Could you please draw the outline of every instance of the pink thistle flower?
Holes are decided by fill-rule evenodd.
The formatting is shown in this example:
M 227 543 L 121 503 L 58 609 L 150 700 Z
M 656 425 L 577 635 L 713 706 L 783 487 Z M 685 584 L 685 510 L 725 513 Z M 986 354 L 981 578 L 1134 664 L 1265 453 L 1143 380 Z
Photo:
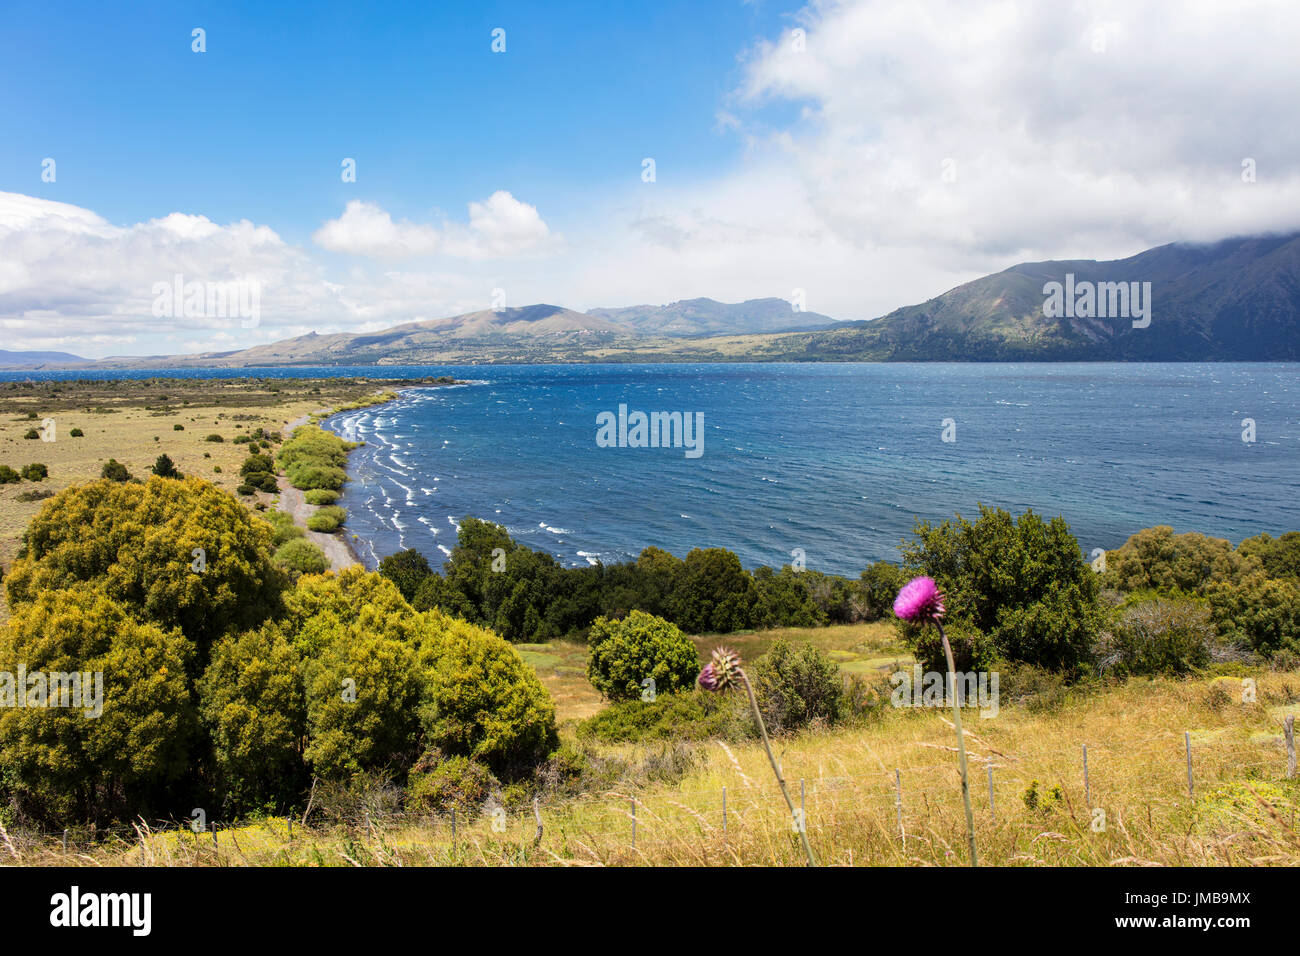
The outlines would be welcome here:
M 703 668 L 697 679 L 697 683 L 704 689 L 708 691 L 716 691 L 718 687 L 717 675 L 711 662 Z
M 906 584 L 897 595 L 893 608 L 896 616 L 902 620 L 923 622 L 928 621 L 939 622 L 945 613 L 944 596 L 933 579 L 927 576 L 915 578 Z

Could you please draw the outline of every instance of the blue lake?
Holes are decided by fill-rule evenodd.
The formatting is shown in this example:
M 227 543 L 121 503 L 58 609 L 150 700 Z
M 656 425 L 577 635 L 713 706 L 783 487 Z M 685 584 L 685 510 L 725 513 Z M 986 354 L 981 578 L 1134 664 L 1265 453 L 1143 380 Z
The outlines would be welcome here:
M 404 379 L 449 373 L 474 385 L 408 391 L 396 403 L 334 416 L 327 426 L 367 445 L 353 454 L 343 503 L 368 563 L 405 546 L 421 549 L 435 562 L 455 544 L 455 524 L 465 514 L 497 521 L 523 542 L 572 563 L 629 559 L 650 544 L 681 554 L 696 546 L 723 546 L 736 551 L 747 566 L 788 564 L 795 548 L 803 549 L 809 567 L 854 575 L 874 559 L 892 559 L 918 517 L 933 521 L 976 512 L 978 503 L 1066 517 L 1085 551 L 1118 546 L 1134 531 L 1160 523 L 1232 539 L 1300 528 L 1300 366 L 1285 364 L 781 364 L 371 367 L 0 373 L 0 379 L 370 375 Z M 630 411 L 703 413 L 703 450 L 697 459 L 678 448 L 599 447 L 597 415 Z M 1243 441 L 1243 419 L 1254 420 L 1255 442 Z
M 436 561 L 455 544 L 455 524 L 464 514 L 498 521 L 522 542 L 573 563 L 629 559 L 649 544 L 683 555 L 694 546 L 723 546 L 736 551 L 747 566 L 786 564 L 800 547 L 809 567 L 854 575 L 876 558 L 894 559 L 918 517 L 936 521 L 988 505 L 1066 517 L 1085 551 L 1116 547 L 1138 529 L 1161 523 L 1232 539 L 1300 528 L 1300 392 L 1295 365 L 1078 364 L 1062 365 L 912 364 L 743 365 L 629 365 L 438 368 L 475 385 L 411 391 L 390 405 L 335 416 L 329 427 L 368 444 L 354 455 L 344 501 L 368 562 L 403 547 L 416 547 Z M 600 447 L 596 417 L 622 405 L 631 411 L 703 413 L 703 449 L 698 459 L 682 448 Z M 1243 441 L 1244 419 L 1254 420 L 1254 442 Z

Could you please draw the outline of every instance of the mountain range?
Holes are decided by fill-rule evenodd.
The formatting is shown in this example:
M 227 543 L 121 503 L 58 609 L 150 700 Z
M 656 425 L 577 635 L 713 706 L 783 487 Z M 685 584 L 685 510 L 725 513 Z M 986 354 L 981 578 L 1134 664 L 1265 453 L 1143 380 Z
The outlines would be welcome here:
M 77 366 L 115 367 L 446 364 L 555 362 L 806 361 L 1300 361 L 1300 233 L 1230 239 L 1208 244 L 1168 244 L 1119 260 L 1061 260 L 1019 264 L 869 321 L 837 321 L 825 315 L 797 310 L 783 299 L 765 298 L 730 304 L 705 298 L 582 312 L 547 304 L 479 311 L 441 319 L 412 322 L 371 333 L 310 334 L 241 350 L 181 356 L 121 357 L 92 362 L 62 353 L 0 352 L 0 367 Z

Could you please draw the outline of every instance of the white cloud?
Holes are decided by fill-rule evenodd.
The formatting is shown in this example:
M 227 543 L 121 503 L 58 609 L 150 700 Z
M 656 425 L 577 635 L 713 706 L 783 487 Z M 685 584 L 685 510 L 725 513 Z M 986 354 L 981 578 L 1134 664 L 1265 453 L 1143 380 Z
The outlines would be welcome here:
M 807 50 L 797 52 L 788 35 L 752 50 L 734 108 L 747 107 L 753 126 L 772 102 L 798 104 L 803 112 L 797 123 L 768 132 L 766 155 L 798 177 L 819 220 L 850 242 L 912 246 L 969 258 L 1121 254 L 1175 239 L 1210 239 L 1300 226 L 1300 129 L 1291 120 L 1300 71 L 1293 40 L 1300 32 L 1300 7 L 1288 1 L 1227 4 L 1215 0 L 1098 2 L 1055 5 L 1028 0 L 941 0 L 921 6 L 880 0 L 815 3 L 801 14 Z M 1242 160 L 1258 162 L 1258 182 L 1242 183 Z
M 243 220 L 223 226 L 203 216 L 178 213 L 128 226 L 116 226 L 86 208 L 0 191 L 0 347 L 12 349 L 59 349 L 94 358 L 112 354 L 171 354 L 212 349 L 236 349 L 303 333 L 381 328 L 420 317 L 432 318 L 485 306 L 491 296 L 491 279 L 429 270 L 416 273 L 354 271 L 332 277 L 304 251 L 285 242 L 272 228 Z M 157 286 L 174 284 L 176 276 L 205 287 L 239 281 L 260 290 L 260 322 L 246 329 L 247 318 L 230 312 L 185 315 L 179 306 L 161 318 L 154 313 Z
M 404 222 L 394 222 L 390 214 L 375 204 L 359 200 L 348 201 L 344 212 L 339 218 L 327 221 L 313 235 L 313 240 L 322 247 L 332 251 L 383 259 L 398 259 L 432 254 L 438 250 L 443 239 L 435 227 Z
M 441 227 L 404 221 L 395 222 L 389 213 L 376 204 L 360 200 L 350 201 L 339 218 L 327 221 L 313 235 L 313 241 L 331 251 L 385 260 L 409 259 L 443 253 L 452 256 L 471 259 L 504 258 L 548 251 L 553 245 L 550 230 L 534 206 L 520 201 L 507 191 L 498 190 L 485 201 L 469 203 L 469 225 L 447 224 Z
M 1290 0 L 1042 3 L 1035 0 L 939 0 L 923 5 L 897 0 L 816 0 L 791 21 L 806 32 L 805 49 L 795 50 L 788 32 L 744 51 L 738 88 L 722 102 L 686 103 L 715 118 L 716 136 L 733 137 L 744 153 L 731 170 L 701 180 L 665 161 L 657 181 L 591 191 L 585 207 L 564 210 L 565 238 L 555 234 L 534 207 L 501 190 L 469 206 L 463 221 L 405 222 L 373 202 L 355 201 L 313 234 L 318 247 L 357 258 L 340 262 L 285 242 L 271 227 L 245 220 L 224 225 L 183 213 L 119 227 L 84 208 L 0 192 L 0 326 L 8 348 L 63 348 L 88 354 L 188 350 L 203 342 L 229 349 L 304 332 L 371 329 L 487 307 L 494 288 L 504 288 L 511 306 L 546 301 L 577 308 L 709 296 L 730 301 L 805 290 L 808 308 L 840 318 L 869 318 L 930 297 L 962 282 L 1028 259 L 1122 257 L 1163 242 L 1300 228 L 1300 135 L 1292 101 L 1299 86 L 1300 6 Z M 150 315 L 151 287 L 179 272 L 200 281 L 258 280 L 263 287 L 262 324 L 253 330 L 210 319 L 157 320 Z M 1242 182 L 1242 161 L 1255 161 L 1257 182 Z

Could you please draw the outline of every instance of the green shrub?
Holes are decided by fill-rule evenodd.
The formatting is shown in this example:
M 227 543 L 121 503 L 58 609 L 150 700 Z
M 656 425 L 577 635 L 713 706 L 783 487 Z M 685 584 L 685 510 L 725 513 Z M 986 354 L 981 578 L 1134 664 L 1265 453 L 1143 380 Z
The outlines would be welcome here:
M 338 530 L 346 520 L 346 511 L 341 507 L 332 505 L 322 507 L 306 519 L 306 525 L 312 531 L 329 533 Z
M 169 788 L 192 767 L 191 748 L 196 727 L 187 674 L 194 650 L 179 632 L 137 621 L 123 605 L 84 587 L 67 590 L 41 590 L 32 601 L 15 606 L 9 626 L 0 631 L 0 671 L 15 674 L 22 665 L 32 674 L 52 671 L 102 675 L 82 684 L 83 706 L 36 707 L 7 705 L 0 708 L 0 763 L 4 766 L 7 797 L 23 814 L 49 825 L 64 826 L 69 819 L 125 819 L 174 806 Z M 88 720 L 87 713 L 94 711 L 95 680 L 100 681 L 102 714 Z
M 23 436 L 24 439 L 33 440 L 40 438 L 40 434 L 37 429 L 31 428 L 26 431 Z
M 257 489 L 252 484 L 242 483 L 236 487 L 237 493 L 242 496 L 250 496 L 256 493 Z
M 24 467 L 21 471 L 21 476 L 25 479 L 32 482 L 39 482 L 48 477 L 48 469 L 46 465 L 42 463 L 33 463 Z
M 247 457 L 241 466 L 240 473 L 246 476 L 254 472 L 261 473 L 270 473 L 274 471 L 274 463 L 269 456 L 258 454 L 252 454 Z
M 947 621 L 962 621 L 972 629 L 969 634 L 988 636 L 999 659 L 1037 664 L 1055 670 L 1078 674 L 1090 662 L 1092 643 L 1102 624 L 1097 575 L 1086 562 L 1066 522 L 1059 517 L 1047 522 L 1029 510 L 1015 520 L 1008 512 L 980 505 L 980 516 L 973 524 L 960 515 L 937 526 L 919 521 L 914 532 L 915 540 L 903 546 L 904 566 L 909 574 L 928 574 L 936 579 L 947 595 Z M 933 629 L 902 623 L 902 635 L 928 670 L 947 671 L 943 654 L 934 654 Z M 959 664 L 958 670 L 980 669 Z
M 315 544 L 297 536 L 287 541 L 278 548 L 273 556 L 274 563 L 297 574 L 313 574 L 322 573 L 330 568 L 330 563 L 322 550 Z
M 558 745 L 554 703 L 532 668 L 524 662 L 514 647 L 493 633 L 449 617 L 435 610 L 421 614 L 420 651 L 427 694 L 422 716 L 426 743 L 448 754 L 471 757 L 484 763 L 499 775 L 515 775 L 539 764 Z
M 297 538 L 302 538 L 305 534 L 303 530 L 294 523 L 292 516 L 285 512 L 276 510 L 265 513 L 262 517 L 272 528 L 272 540 L 274 545 L 278 547 L 288 541 Z
M 198 664 L 206 663 L 206 650 L 212 640 L 229 630 L 256 626 L 277 609 L 285 577 L 270 563 L 271 530 L 227 493 L 200 478 L 165 479 L 154 477 L 143 483 L 121 483 L 103 480 L 70 487 L 45 504 L 28 526 L 21 551 L 6 579 L 10 607 L 31 602 L 42 592 L 84 582 L 164 628 L 178 627 L 199 646 Z M 205 568 L 198 574 L 192 567 L 196 548 L 205 554 Z
M 1135 602 L 1119 610 L 1109 631 L 1098 641 L 1097 652 L 1099 670 L 1120 676 L 1181 675 L 1208 665 L 1211 658 L 1211 646 L 1217 634 L 1211 619 L 1211 612 L 1204 602 L 1192 599 L 1168 599 L 1156 597 Z
M 778 640 L 752 667 L 751 680 L 764 722 L 770 733 L 789 733 L 814 724 L 829 726 L 838 723 L 846 714 L 846 699 L 843 680 L 837 664 L 812 644 L 806 643 L 797 650 L 785 640 Z
M 21 474 L 8 465 L 0 465 L 0 484 L 19 483 L 21 480 Z
M 579 724 L 575 732 L 579 740 L 592 740 L 610 744 L 662 740 L 703 741 L 713 739 L 740 741 L 757 735 L 757 729 L 742 695 L 726 695 L 691 692 L 657 696 L 654 701 L 630 700 L 613 703 Z
M 271 494 L 279 493 L 279 486 L 276 477 L 268 473 L 252 473 L 246 477 L 246 482 L 261 491 Z
M 16 500 L 22 502 L 32 502 L 47 499 L 54 496 L 55 492 L 47 490 L 41 489 L 39 490 L 32 490 L 21 492 L 16 496 Z
M 304 500 L 309 504 L 318 506 L 331 505 L 335 503 L 340 497 L 339 491 L 321 488 L 317 488 L 306 491 L 304 495 Z
M 111 458 L 106 462 L 101 471 L 101 478 L 119 482 L 128 482 L 133 479 L 126 466 L 116 461 L 116 459 Z
M 173 431 L 185 431 L 183 424 L 179 423 L 175 423 L 173 426 Z
M 588 638 L 590 653 L 587 678 L 606 697 L 613 701 L 639 699 L 647 686 L 646 682 L 653 679 L 656 696 L 692 687 L 699 672 L 699 657 L 695 645 L 677 626 L 661 618 L 639 611 L 633 611 L 621 621 L 600 617 L 593 623 Z
M 490 770 L 482 764 L 462 756 L 443 757 L 439 751 L 435 750 L 423 756 L 412 770 L 407 790 L 407 808 L 442 813 L 454 809 L 467 814 L 478 813 L 495 790 L 500 790 L 500 783 Z
M 327 489 L 337 491 L 346 483 L 346 472 L 340 467 L 307 463 L 295 463 L 285 469 L 286 476 L 294 487 L 300 490 Z
M 156 460 L 154 465 L 151 470 L 153 474 L 161 478 L 170 478 L 174 479 L 182 477 L 180 473 L 175 466 L 171 458 L 167 454 L 162 454 Z
M 214 647 L 211 661 L 197 686 L 201 721 L 211 740 L 219 791 L 237 807 L 285 806 L 298 798 L 308 780 L 302 751 L 306 732 L 306 705 L 301 658 L 277 626 L 268 626 L 225 638 Z
M 208 442 L 219 443 L 225 442 L 223 436 L 216 433 L 205 436 L 204 441 Z
M 78 427 L 73 427 L 69 433 L 70 437 L 84 437 L 84 433 L 82 429 Z

